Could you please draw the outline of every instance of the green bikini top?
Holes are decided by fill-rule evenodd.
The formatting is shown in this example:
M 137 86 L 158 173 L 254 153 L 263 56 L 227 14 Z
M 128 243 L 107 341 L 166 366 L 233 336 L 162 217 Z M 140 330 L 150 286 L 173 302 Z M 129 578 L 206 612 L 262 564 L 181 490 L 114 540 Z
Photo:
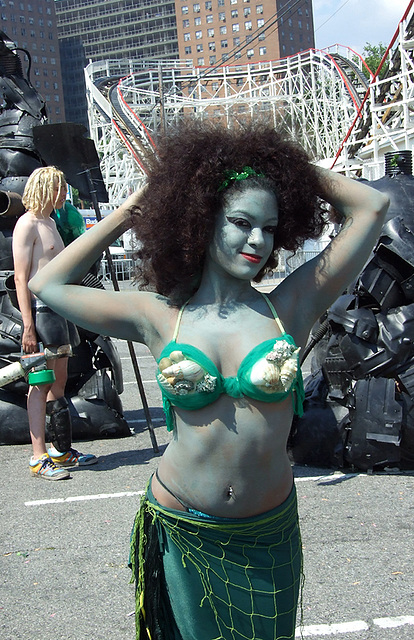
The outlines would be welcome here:
M 177 342 L 178 333 L 183 312 L 187 303 L 183 305 L 179 312 L 172 340 L 164 348 L 157 363 L 158 367 L 157 380 L 161 390 L 168 432 L 174 429 L 175 423 L 175 415 L 171 405 L 188 410 L 197 410 L 214 402 L 223 394 L 236 398 L 246 397 L 270 403 L 283 401 L 289 394 L 293 397 L 295 414 L 301 416 L 303 412 L 304 390 L 303 382 L 299 361 L 299 351 L 292 337 L 286 333 L 274 308 L 268 297 L 262 294 L 270 309 L 282 335 L 265 341 L 254 347 L 242 361 L 235 377 L 223 377 L 212 360 L 199 349 L 191 345 Z

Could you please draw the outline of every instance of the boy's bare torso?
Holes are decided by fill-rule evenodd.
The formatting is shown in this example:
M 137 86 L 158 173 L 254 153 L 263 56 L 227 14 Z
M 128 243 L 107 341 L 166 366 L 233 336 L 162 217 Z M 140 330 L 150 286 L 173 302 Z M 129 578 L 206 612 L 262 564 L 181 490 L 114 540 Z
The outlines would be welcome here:
M 36 217 L 32 212 L 28 212 L 23 216 L 27 216 L 26 224 L 31 227 L 31 236 L 33 240 L 33 245 L 32 256 L 29 279 L 40 269 L 48 263 L 59 253 L 63 250 L 64 244 L 58 231 L 54 220 L 49 217 L 42 218 Z

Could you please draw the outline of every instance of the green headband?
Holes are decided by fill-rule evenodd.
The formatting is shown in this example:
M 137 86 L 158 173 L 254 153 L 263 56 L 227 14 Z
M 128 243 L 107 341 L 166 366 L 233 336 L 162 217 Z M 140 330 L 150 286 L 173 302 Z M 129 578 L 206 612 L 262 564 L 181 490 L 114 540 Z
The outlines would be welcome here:
M 217 192 L 220 192 L 230 186 L 233 181 L 239 181 L 244 180 L 252 176 L 261 177 L 266 177 L 261 173 L 257 173 L 255 170 L 248 166 L 244 166 L 241 172 L 239 172 L 232 170 L 226 170 L 224 173 L 225 179 L 219 187 Z

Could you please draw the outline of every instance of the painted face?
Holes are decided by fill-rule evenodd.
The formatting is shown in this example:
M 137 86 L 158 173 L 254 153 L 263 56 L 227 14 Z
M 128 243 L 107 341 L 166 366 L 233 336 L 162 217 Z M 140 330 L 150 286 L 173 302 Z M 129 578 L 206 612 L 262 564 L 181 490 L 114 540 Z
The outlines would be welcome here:
M 221 269 L 228 274 L 238 278 L 249 280 L 255 277 L 260 270 L 266 263 L 273 249 L 274 236 L 278 222 L 278 207 L 276 198 L 273 193 L 257 188 L 251 188 L 230 198 L 224 205 L 218 216 L 214 238 L 209 248 L 208 259 L 209 265 L 217 269 Z

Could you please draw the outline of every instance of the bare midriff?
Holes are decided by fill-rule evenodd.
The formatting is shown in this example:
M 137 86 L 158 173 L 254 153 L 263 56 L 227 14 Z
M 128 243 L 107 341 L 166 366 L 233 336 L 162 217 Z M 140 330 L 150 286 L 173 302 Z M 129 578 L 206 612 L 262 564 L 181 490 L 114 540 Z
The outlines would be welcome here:
M 287 454 L 286 445 L 292 420 L 293 410 L 291 397 L 279 403 L 266 403 L 243 398 L 237 400 L 223 395 L 217 401 L 201 410 L 193 411 L 176 410 L 176 426 L 173 438 L 160 462 L 158 470 L 159 477 L 171 493 L 162 486 L 154 474 L 151 487 L 155 498 L 163 506 L 184 511 L 185 507 L 174 495 L 186 505 L 207 514 L 220 517 L 243 518 L 263 513 L 280 505 L 288 496 L 292 488 L 293 479 L 290 461 Z

